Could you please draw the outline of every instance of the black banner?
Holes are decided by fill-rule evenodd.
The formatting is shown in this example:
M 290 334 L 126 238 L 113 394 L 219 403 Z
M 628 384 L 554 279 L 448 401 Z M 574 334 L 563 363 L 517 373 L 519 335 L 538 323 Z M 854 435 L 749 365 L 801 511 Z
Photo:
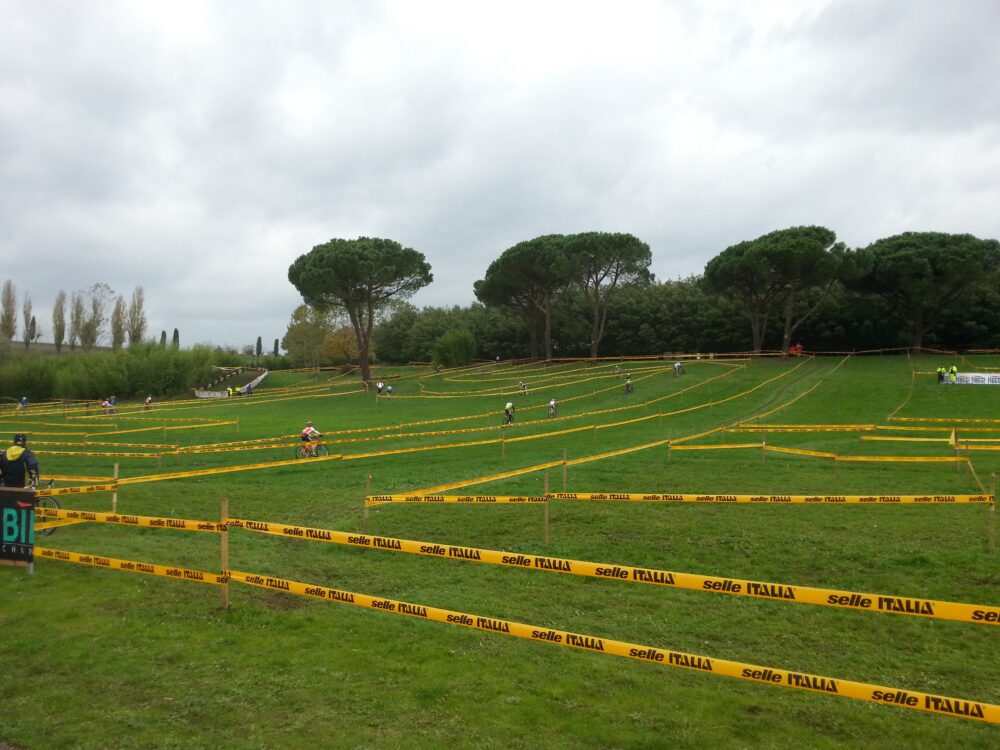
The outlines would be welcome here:
M 34 520 L 35 494 L 33 490 L 24 490 L 9 488 L 0 488 L 0 560 L 20 561 L 29 563 L 33 562 L 34 544 Z

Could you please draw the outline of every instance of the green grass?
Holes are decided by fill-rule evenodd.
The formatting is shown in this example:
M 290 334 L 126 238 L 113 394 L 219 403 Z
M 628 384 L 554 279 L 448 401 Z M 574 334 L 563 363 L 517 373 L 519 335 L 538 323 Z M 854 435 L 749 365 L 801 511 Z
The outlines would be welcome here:
M 996 727 L 571 650 L 232 584 L 230 610 L 220 611 L 215 588 L 39 559 L 34 576 L 0 569 L 0 741 L 26 748 L 113 747 L 778 747 L 996 747 Z M 239 420 L 239 425 L 109 436 L 102 440 L 196 444 L 291 435 L 309 418 L 325 433 L 453 418 L 403 431 L 483 428 L 482 432 L 379 440 L 330 446 L 344 454 L 497 439 L 504 394 L 416 399 L 420 392 L 468 392 L 527 380 L 533 391 L 517 398 L 519 423 L 506 436 L 542 435 L 539 439 L 338 461 L 121 487 L 118 510 L 136 514 L 215 519 L 225 496 L 232 516 L 359 531 L 367 475 L 376 493 L 409 491 L 543 463 L 690 435 L 773 410 L 816 385 L 811 393 L 762 420 L 773 423 L 889 423 L 886 418 L 906 401 L 896 417 L 1000 418 L 1000 388 L 939 388 L 931 376 L 910 373 L 935 369 L 936 358 L 877 357 L 840 359 L 690 364 L 684 379 L 654 372 L 657 362 L 630 365 L 637 392 L 626 398 L 611 370 L 572 364 L 435 375 L 426 370 L 388 368 L 396 394 L 392 401 L 355 393 L 356 381 L 327 374 L 272 373 L 252 398 L 217 403 L 160 405 L 151 417 Z M 229 535 L 231 568 L 593 635 L 854 680 L 1000 703 L 996 628 L 626 584 L 233 532 Z M 718 506 L 552 502 L 549 546 L 543 546 L 541 507 L 392 505 L 370 511 L 369 532 L 398 537 L 815 586 L 997 605 L 1000 601 L 1000 559 L 987 550 L 986 507 Z M 848 463 L 755 451 L 673 451 L 660 447 L 568 468 L 569 491 L 894 494 L 981 491 L 972 474 L 951 464 Z M 88 524 L 61 529 L 45 541 L 55 548 L 218 571 L 218 538 L 208 535 Z M 123 476 L 288 459 L 291 446 L 268 450 L 168 457 L 162 460 L 41 456 L 46 473 L 108 475 L 117 459 Z M 861 442 L 857 433 L 768 433 L 767 443 L 849 454 L 954 455 L 947 443 Z M 535 472 L 458 491 L 496 494 L 542 492 L 543 475 Z M 1000 452 L 971 454 L 981 481 L 1000 470 Z M 585 425 L 599 426 L 660 413 L 647 421 L 544 438 L 547 432 Z M 109 495 L 73 496 L 70 507 L 108 511 Z M 529 426 L 552 395 L 560 400 L 560 420 Z M 759 434 L 714 433 L 695 443 L 755 441 Z M 126 409 L 114 418 L 121 429 L 161 422 L 132 420 Z M 329 386 L 316 394 L 278 389 L 316 384 Z M 550 489 L 562 489 L 562 471 L 549 471 Z M 901 434 L 947 437 L 951 426 L 935 432 Z M 22 426 L 5 416 L 0 429 Z M 57 422 L 61 414 L 27 419 Z

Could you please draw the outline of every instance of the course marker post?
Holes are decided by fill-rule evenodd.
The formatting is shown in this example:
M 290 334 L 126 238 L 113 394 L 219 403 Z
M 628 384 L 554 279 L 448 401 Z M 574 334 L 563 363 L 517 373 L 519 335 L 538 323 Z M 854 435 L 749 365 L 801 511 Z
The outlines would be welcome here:
M 548 546 L 549 542 L 549 486 L 548 470 L 544 470 L 544 478 L 543 493 L 546 498 L 544 505 L 543 528 L 543 542 L 544 546 Z
M 368 520 L 369 510 L 367 500 L 371 493 L 371 475 L 369 472 L 366 476 L 365 492 L 363 498 L 363 532 L 368 533 Z
M 114 469 L 113 473 L 114 481 L 116 488 L 112 495 L 112 513 L 117 514 L 117 504 L 118 496 L 117 487 L 119 476 L 119 463 L 116 462 L 114 465 Z
M 988 511 L 989 517 L 989 538 L 988 547 L 990 555 L 996 553 L 997 530 L 996 525 L 996 509 L 997 503 L 996 494 L 997 488 L 996 473 L 991 473 L 991 491 L 993 498 Z
M 240 432 L 240 424 L 239 417 L 237 417 L 236 420 L 236 431 L 238 435 Z
M 223 610 L 227 610 L 229 605 L 228 574 L 228 529 L 227 520 L 229 517 L 228 499 L 224 497 L 221 499 L 220 518 L 223 528 L 220 534 L 221 539 L 220 544 L 221 572 L 223 576 L 226 576 L 226 580 L 221 586 L 221 606 Z
M 568 464 L 567 459 L 567 452 L 565 447 L 563 452 L 562 467 L 562 490 L 564 494 L 567 490 L 567 468 Z

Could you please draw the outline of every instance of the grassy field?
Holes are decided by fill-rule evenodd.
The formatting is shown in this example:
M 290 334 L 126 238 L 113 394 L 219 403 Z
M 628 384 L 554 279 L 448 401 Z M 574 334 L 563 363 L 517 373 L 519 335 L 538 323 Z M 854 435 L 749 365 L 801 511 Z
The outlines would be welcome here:
M 234 517 L 354 532 L 362 529 L 366 483 L 375 494 L 404 493 L 464 482 L 454 493 L 541 495 L 547 476 L 540 470 L 485 483 L 480 478 L 568 458 L 564 488 L 570 492 L 777 494 L 928 494 L 989 492 L 1000 451 L 969 451 L 970 463 L 847 462 L 749 449 L 681 451 L 661 445 L 578 464 L 575 460 L 672 438 L 684 445 L 755 443 L 856 456 L 955 457 L 952 430 L 974 447 L 1000 443 L 1000 388 L 937 386 L 935 358 L 875 357 L 691 361 L 681 379 L 656 360 L 615 365 L 492 366 L 433 374 L 428 369 L 386 368 L 375 373 L 395 386 L 393 399 L 377 398 L 349 377 L 330 373 L 272 373 L 250 399 L 164 402 L 149 414 L 128 405 L 108 417 L 75 405 L 39 406 L 24 416 L 0 411 L 0 429 L 28 431 L 46 475 L 110 476 L 116 460 L 124 477 L 292 460 L 298 430 L 311 418 L 343 459 L 307 460 L 257 470 L 121 485 L 118 512 L 217 521 L 224 496 Z M 33 576 L 0 568 L 0 742 L 22 748 L 419 747 L 997 747 L 997 726 L 564 648 L 234 584 L 228 611 L 220 610 L 218 588 L 40 559 Z M 997 627 L 633 584 L 274 537 L 234 529 L 229 534 L 230 568 L 388 598 L 703 655 L 999 704 L 1000 692 Z M 552 501 L 546 546 L 541 505 L 387 504 L 368 512 L 368 532 L 400 538 L 836 589 L 1000 606 L 1000 556 L 988 552 L 988 507 L 981 505 L 751 505 Z M 42 540 L 56 549 L 219 572 L 217 535 L 80 523 Z M 110 511 L 110 493 L 63 497 L 64 508 Z M 783 432 L 766 426 L 827 424 L 872 425 L 838 432 Z M 45 454 L 82 451 L 163 453 L 155 458 Z M 506 400 L 517 403 L 517 424 L 502 431 L 500 413 Z M 548 469 L 549 489 L 563 490 L 563 468 Z M 970 358 L 960 368 L 997 366 L 997 357 Z M 547 420 L 545 403 L 559 398 L 559 418 Z M 525 396 L 507 395 L 519 379 L 531 386 Z M 210 443 L 226 451 L 177 454 Z M 630 396 L 621 387 L 626 370 L 636 384 Z M 863 439 L 930 437 L 938 442 Z M 742 423 L 753 431 L 714 431 Z

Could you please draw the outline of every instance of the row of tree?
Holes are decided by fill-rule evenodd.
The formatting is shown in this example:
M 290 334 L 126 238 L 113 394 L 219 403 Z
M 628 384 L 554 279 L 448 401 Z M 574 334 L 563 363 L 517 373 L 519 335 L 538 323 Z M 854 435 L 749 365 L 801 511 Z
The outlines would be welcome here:
M 147 323 L 144 306 L 144 293 L 142 287 L 135 287 L 128 303 L 123 295 L 115 296 L 111 287 L 103 283 L 96 283 L 87 290 L 67 295 L 65 291 L 60 291 L 55 300 L 52 312 L 52 340 L 58 354 L 67 342 L 71 350 L 75 350 L 78 344 L 83 351 L 92 351 L 106 335 L 113 351 L 117 351 L 127 342 L 130 347 L 142 342 L 147 329 Z M 10 343 L 17 335 L 18 294 L 14 283 L 9 279 L 4 282 L 0 296 L 0 341 Z M 42 330 L 36 320 L 30 295 L 25 292 L 21 306 L 23 322 L 22 340 L 26 349 L 41 338 Z
M 789 349 L 794 340 L 808 339 L 811 348 L 832 350 L 946 344 L 968 348 L 1000 346 L 1000 243 L 967 235 L 910 232 L 886 238 L 860 249 L 850 250 L 826 227 L 810 226 L 780 230 L 733 245 L 708 262 L 702 276 L 659 282 L 649 272 L 650 248 L 631 234 L 594 232 L 571 235 L 546 235 L 514 245 L 494 260 L 474 287 L 478 303 L 464 307 L 417 309 L 402 300 L 433 279 L 423 254 L 383 239 L 331 240 L 297 259 L 288 275 L 307 303 L 294 311 L 283 345 L 296 365 L 358 360 L 365 380 L 375 351 L 384 362 L 435 361 L 448 365 L 473 356 L 533 357 L 655 354 L 663 352 Z

